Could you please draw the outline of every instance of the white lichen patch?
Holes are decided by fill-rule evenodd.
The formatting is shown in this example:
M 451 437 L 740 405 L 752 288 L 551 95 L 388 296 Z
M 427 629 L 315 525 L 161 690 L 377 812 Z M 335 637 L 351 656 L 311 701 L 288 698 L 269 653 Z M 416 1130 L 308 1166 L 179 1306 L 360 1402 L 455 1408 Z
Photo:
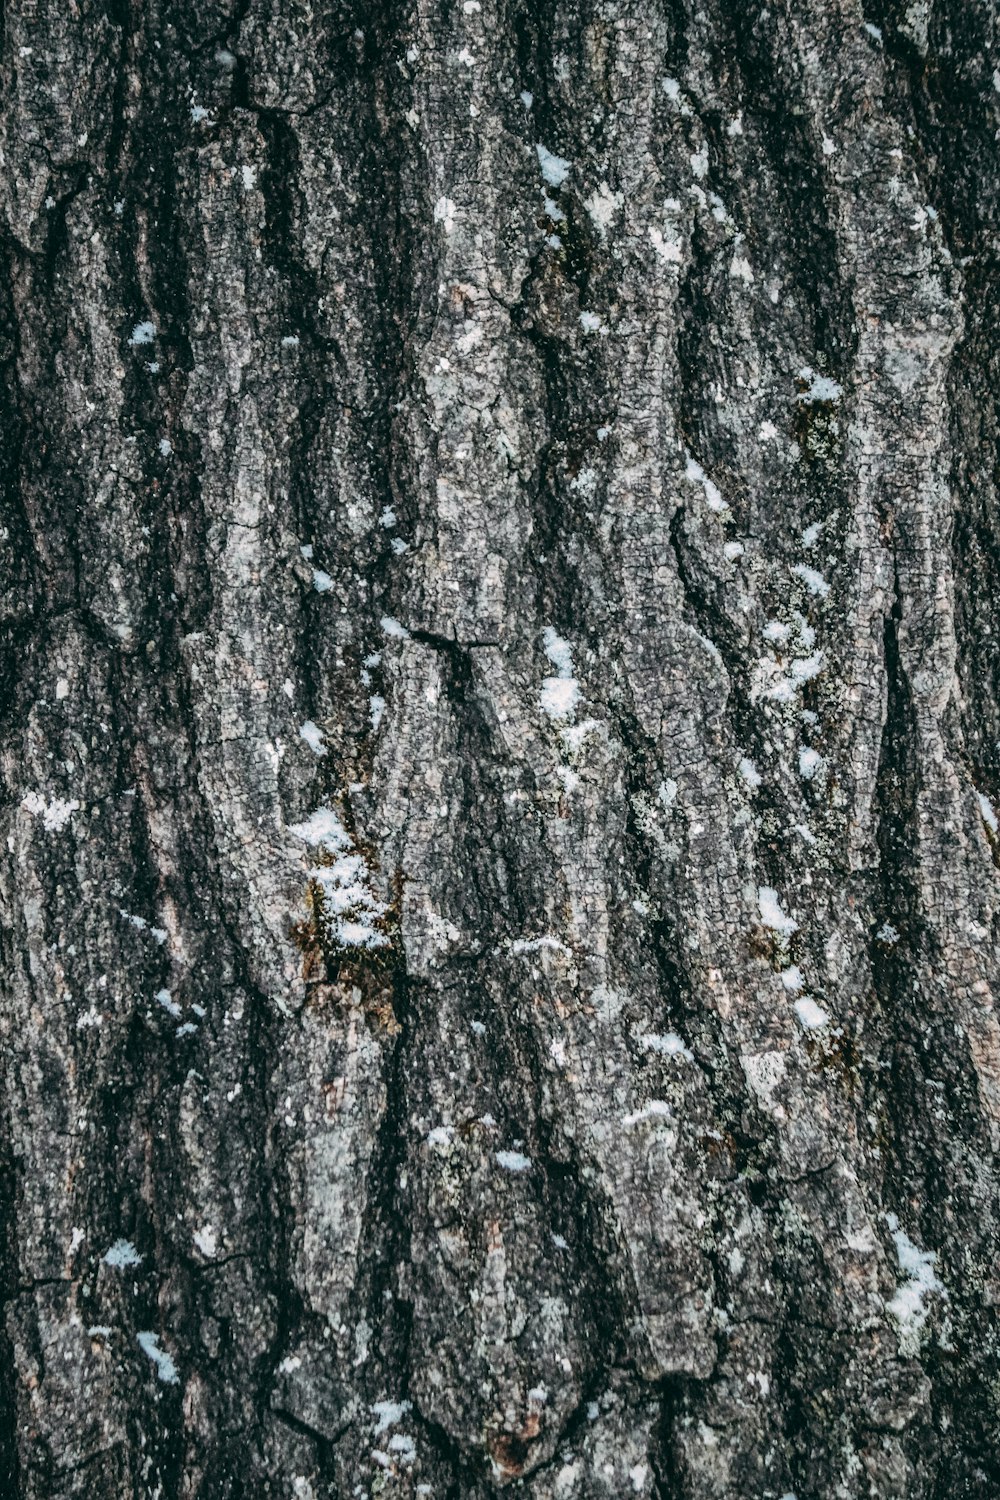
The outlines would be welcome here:
M 773 1093 L 784 1080 L 786 1073 L 785 1059 L 782 1052 L 774 1050 L 756 1054 L 741 1054 L 740 1061 L 749 1087 L 761 1102 L 770 1109 L 774 1109 Z

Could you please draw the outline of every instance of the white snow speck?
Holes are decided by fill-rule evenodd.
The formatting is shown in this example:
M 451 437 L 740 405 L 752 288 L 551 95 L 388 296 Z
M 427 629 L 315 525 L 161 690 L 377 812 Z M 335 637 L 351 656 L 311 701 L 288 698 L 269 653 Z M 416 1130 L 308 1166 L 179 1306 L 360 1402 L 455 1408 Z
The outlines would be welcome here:
M 388 616 L 383 616 L 380 621 L 380 626 L 384 634 L 390 637 L 398 639 L 409 639 L 410 632 L 399 622 L 393 618 Z
M 510 945 L 510 952 L 516 956 L 543 951 L 561 952 L 568 955 L 572 952 L 566 945 L 558 939 L 550 935 L 543 935 L 536 938 L 525 938 L 513 940 Z
M 116 1241 L 108 1250 L 102 1258 L 104 1263 L 115 1269 L 123 1269 L 140 1265 L 143 1257 L 131 1242 L 123 1238 Z
M 572 647 L 568 641 L 558 635 L 553 627 L 549 626 L 543 629 L 543 644 L 546 656 L 557 670 L 560 677 L 568 678 L 573 675 Z
M 171 1356 L 160 1348 L 158 1335 L 150 1331 L 144 1331 L 137 1334 L 137 1342 L 142 1350 L 154 1365 L 158 1379 L 166 1384 L 179 1384 L 179 1378 L 176 1366 Z
M 977 792 L 977 798 L 981 816 L 987 827 L 994 836 L 998 836 L 998 819 L 991 800 L 985 794 Z
M 369 715 L 373 730 L 377 732 L 380 726 L 386 706 L 386 700 L 382 695 L 374 694 L 369 697 Z
M 662 1034 L 644 1033 L 639 1039 L 644 1050 L 651 1051 L 663 1056 L 682 1058 L 690 1062 L 694 1062 L 694 1055 L 677 1033 L 670 1032 Z
M 167 940 L 168 934 L 165 929 L 153 927 L 142 917 L 128 912 L 124 908 L 119 908 L 119 915 L 138 931 L 148 931 L 157 943 L 161 945 Z
M 804 987 L 804 980 L 799 966 L 791 966 L 781 972 L 779 976 L 783 986 L 789 994 L 798 994 Z
M 778 430 L 773 422 L 766 420 L 759 425 L 758 436 L 761 441 L 771 441 L 778 437 Z
M 928 1310 L 924 1305 L 924 1300 L 931 1292 L 946 1295 L 945 1288 L 935 1272 L 937 1257 L 934 1252 L 920 1250 L 901 1228 L 896 1214 L 888 1213 L 885 1218 L 895 1245 L 900 1269 L 905 1278 L 886 1307 L 899 1326 L 900 1351 L 906 1356 L 917 1355 L 923 1328 L 928 1316 Z
M 205 107 L 196 104 L 191 106 L 190 113 L 190 117 L 193 123 L 200 123 L 209 120 L 209 112 Z
M 808 389 L 798 394 L 797 399 L 802 404 L 837 402 L 843 394 L 843 387 L 832 378 L 820 375 L 810 367 L 806 366 L 799 371 L 799 378 L 808 383 Z
M 397 518 L 394 511 L 391 507 L 387 506 L 382 509 L 379 519 L 380 526 L 386 529 L 391 529 L 395 527 L 397 523 Z
M 883 34 L 881 28 L 867 21 L 864 25 L 864 30 L 875 40 L 881 43 L 883 38 Z
M 445 196 L 441 196 L 434 205 L 434 221 L 442 223 L 445 233 L 450 235 L 454 228 L 456 209 L 456 202 Z
M 80 808 L 80 803 L 76 799 L 66 800 L 56 797 L 46 800 L 44 796 L 36 792 L 29 792 L 21 801 L 21 807 L 32 815 L 42 817 L 44 829 L 49 832 L 61 831 L 69 821 L 72 813 Z
M 758 903 L 760 918 L 764 926 L 784 937 L 788 937 L 798 929 L 798 923 L 783 911 L 777 891 L 772 887 L 762 886 L 758 890 Z
M 299 335 L 286 335 L 281 338 L 281 346 L 285 348 L 294 348 L 299 346 L 300 342 Z
M 534 100 L 533 95 L 530 91 L 524 90 L 519 93 L 520 100 L 526 110 L 531 110 Z
M 826 767 L 826 762 L 823 756 L 812 747 L 802 746 L 799 751 L 798 762 L 800 777 L 805 780 L 813 780 Z
M 151 344 L 154 340 L 156 331 L 153 323 L 149 321 L 141 321 L 134 325 L 128 341 L 131 346 L 135 346 Z
M 173 450 L 171 441 L 166 438 L 162 438 L 158 444 L 158 450 L 163 457 L 169 457 Z
M 517 1151 L 507 1150 L 500 1150 L 495 1153 L 495 1160 L 502 1169 L 514 1173 L 521 1173 L 531 1168 L 531 1158 Z
M 836 145 L 832 139 L 824 135 L 822 141 L 822 149 L 824 156 L 829 157 L 836 153 Z
M 316 756 L 321 757 L 328 753 L 323 743 L 322 733 L 313 721 L 307 720 L 299 728 L 299 736 Z
M 546 656 L 556 669 L 557 675 L 543 679 L 540 695 L 542 709 L 552 719 L 567 719 L 572 717 L 580 697 L 579 683 L 573 675 L 572 647 L 568 641 L 558 635 L 553 627 L 549 626 L 543 630 L 543 643 Z
M 606 181 L 602 181 L 586 201 L 584 206 L 603 239 L 625 201 L 621 192 L 613 192 Z
M 397 1425 L 411 1408 L 411 1402 L 407 1400 L 399 1401 L 384 1400 L 372 1404 L 369 1409 L 375 1420 L 374 1435 L 379 1436 L 386 1432 L 391 1426 Z
M 745 257 L 734 255 L 729 270 L 730 277 L 743 280 L 748 285 L 754 283 L 754 275 L 749 262 Z
M 892 946 L 899 942 L 901 934 L 897 928 L 892 924 L 888 922 L 884 922 L 875 934 L 876 940 Z
M 551 152 L 542 143 L 536 143 L 536 151 L 543 180 L 551 187 L 557 189 L 561 187 L 572 168 L 571 162 Z
M 800 1024 L 807 1030 L 818 1029 L 828 1024 L 829 1016 L 811 997 L 805 996 L 795 1001 L 793 1006 Z
M 805 547 L 810 548 L 814 546 L 818 541 L 823 528 L 823 522 L 814 522 L 804 529 L 801 537 L 802 543 Z
M 698 151 L 690 155 L 690 165 L 693 175 L 699 180 L 704 179 L 708 172 L 709 160 L 708 143 L 704 143 Z
M 216 1232 L 212 1224 L 208 1223 L 203 1226 L 193 1234 L 193 1241 L 198 1250 L 207 1258 L 213 1258 L 217 1252 L 217 1239 Z
M 169 990 L 164 988 L 155 993 L 155 1001 L 174 1018 L 178 1019 L 182 1014 L 180 1006 L 173 1000 Z
M 599 316 L 591 311 L 582 311 L 578 320 L 585 333 L 591 333 L 602 331 L 604 327 Z
M 241 168 L 241 175 L 244 188 L 249 191 L 255 188 L 257 184 L 257 168 L 251 165 L 243 165 Z
M 651 1120 L 672 1118 L 672 1111 L 670 1106 L 666 1101 L 658 1100 L 651 1100 L 640 1109 L 624 1116 L 621 1122 L 624 1128 L 629 1129 L 638 1124 Z
M 700 485 L 703 490 L 709 508 L 717 513 L 728 510 L 729 506 L 712 480 L 708 478 L 703 468 L 689 453 L 686 457 L 685 478 L 691 482 Z
M 798 564 L 791 567 L 791 572 L 804 583 L 809 593 L 820 598 L 826 597 L 830 591 L 830 585 L 820 572 L 804 564 Z
M 654 226 L 650 226 L 648 231 L 650 240 L 658 257 L 666 263 L 681 264 L 683 259 L 683 249 L 680 243 L 666 238 L 662 232 Z
M 354 851 L 354 843 L 336 812 L 332 808 L 324 807 L 316 810 L 305 822 L 290 826 L 290 832 L 325 855 L 330 862 L 309 868 L 308 876 L 322 894 L 324 914 L 330 922 L 336 939 L 342 946 L 373 949 L 387 945 L 390 939 L 373 925 L 386 915 L 387 906 L 375 897 L 369 886 L 370 873 L 362 856 Z
M 319 593 L 324 593 L 333 588 L 333 579 L 328 573 L 320 569 L 313 569 L 313 587 Z
M 306 821 L 291 826 L 290 831 L 298 838 L 314 847 L 324 846 L 331 853 L 343 852 L 351 848 L 351 841 L 337 813 L 329 807 L 318 808 Z
M 762 783 L 762 778 L 753 761 L 747 757 L 742 757 L 738 764 L 738 770 L 741 777 L 752 791 L 756 791 Z

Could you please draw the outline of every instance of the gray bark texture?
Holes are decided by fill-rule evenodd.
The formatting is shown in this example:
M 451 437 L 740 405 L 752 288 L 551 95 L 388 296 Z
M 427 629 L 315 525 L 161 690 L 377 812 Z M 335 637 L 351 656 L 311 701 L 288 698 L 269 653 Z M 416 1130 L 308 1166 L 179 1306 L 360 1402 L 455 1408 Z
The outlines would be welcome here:
M 404 1500 L 790 1500 L 986 1500 L 999 1494 L 1000 499 L 1000 6 L 989 0 L 260 0 L 6 0 L 0 58 L 0 820 L 0 1495 L 15 1500 Z

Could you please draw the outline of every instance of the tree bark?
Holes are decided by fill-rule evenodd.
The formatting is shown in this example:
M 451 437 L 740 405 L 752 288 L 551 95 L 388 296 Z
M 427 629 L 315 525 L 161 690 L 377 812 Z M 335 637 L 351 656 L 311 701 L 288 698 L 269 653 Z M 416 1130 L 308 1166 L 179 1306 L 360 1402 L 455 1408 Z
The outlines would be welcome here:
M 3 6 L 0 127 L 2 477 L 0 1271 L 0 1489 L 15 1500 L 197 1497 L 752 1500 L 997 1496 L 1000 734 L 998 245 L 1000 54 L 995 0 L 660 0 L 372 0 L 10 2 Z

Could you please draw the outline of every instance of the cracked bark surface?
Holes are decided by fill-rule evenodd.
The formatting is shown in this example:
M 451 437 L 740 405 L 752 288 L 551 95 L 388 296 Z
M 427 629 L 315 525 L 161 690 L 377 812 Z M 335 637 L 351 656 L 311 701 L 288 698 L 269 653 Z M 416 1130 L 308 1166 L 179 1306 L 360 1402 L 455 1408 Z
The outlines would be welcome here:
M 1000 38 L 993 0 L 514 3 L 84 0 L 72 6 L 3 5 L 0 124 L 0 557 L 0 1028 L 0 1490 L 18 1500 L 198 1497 L 738 1500 L 987 1497 L 1000 1493 L 998 1327 L 1000 616 L 998 257 Z

